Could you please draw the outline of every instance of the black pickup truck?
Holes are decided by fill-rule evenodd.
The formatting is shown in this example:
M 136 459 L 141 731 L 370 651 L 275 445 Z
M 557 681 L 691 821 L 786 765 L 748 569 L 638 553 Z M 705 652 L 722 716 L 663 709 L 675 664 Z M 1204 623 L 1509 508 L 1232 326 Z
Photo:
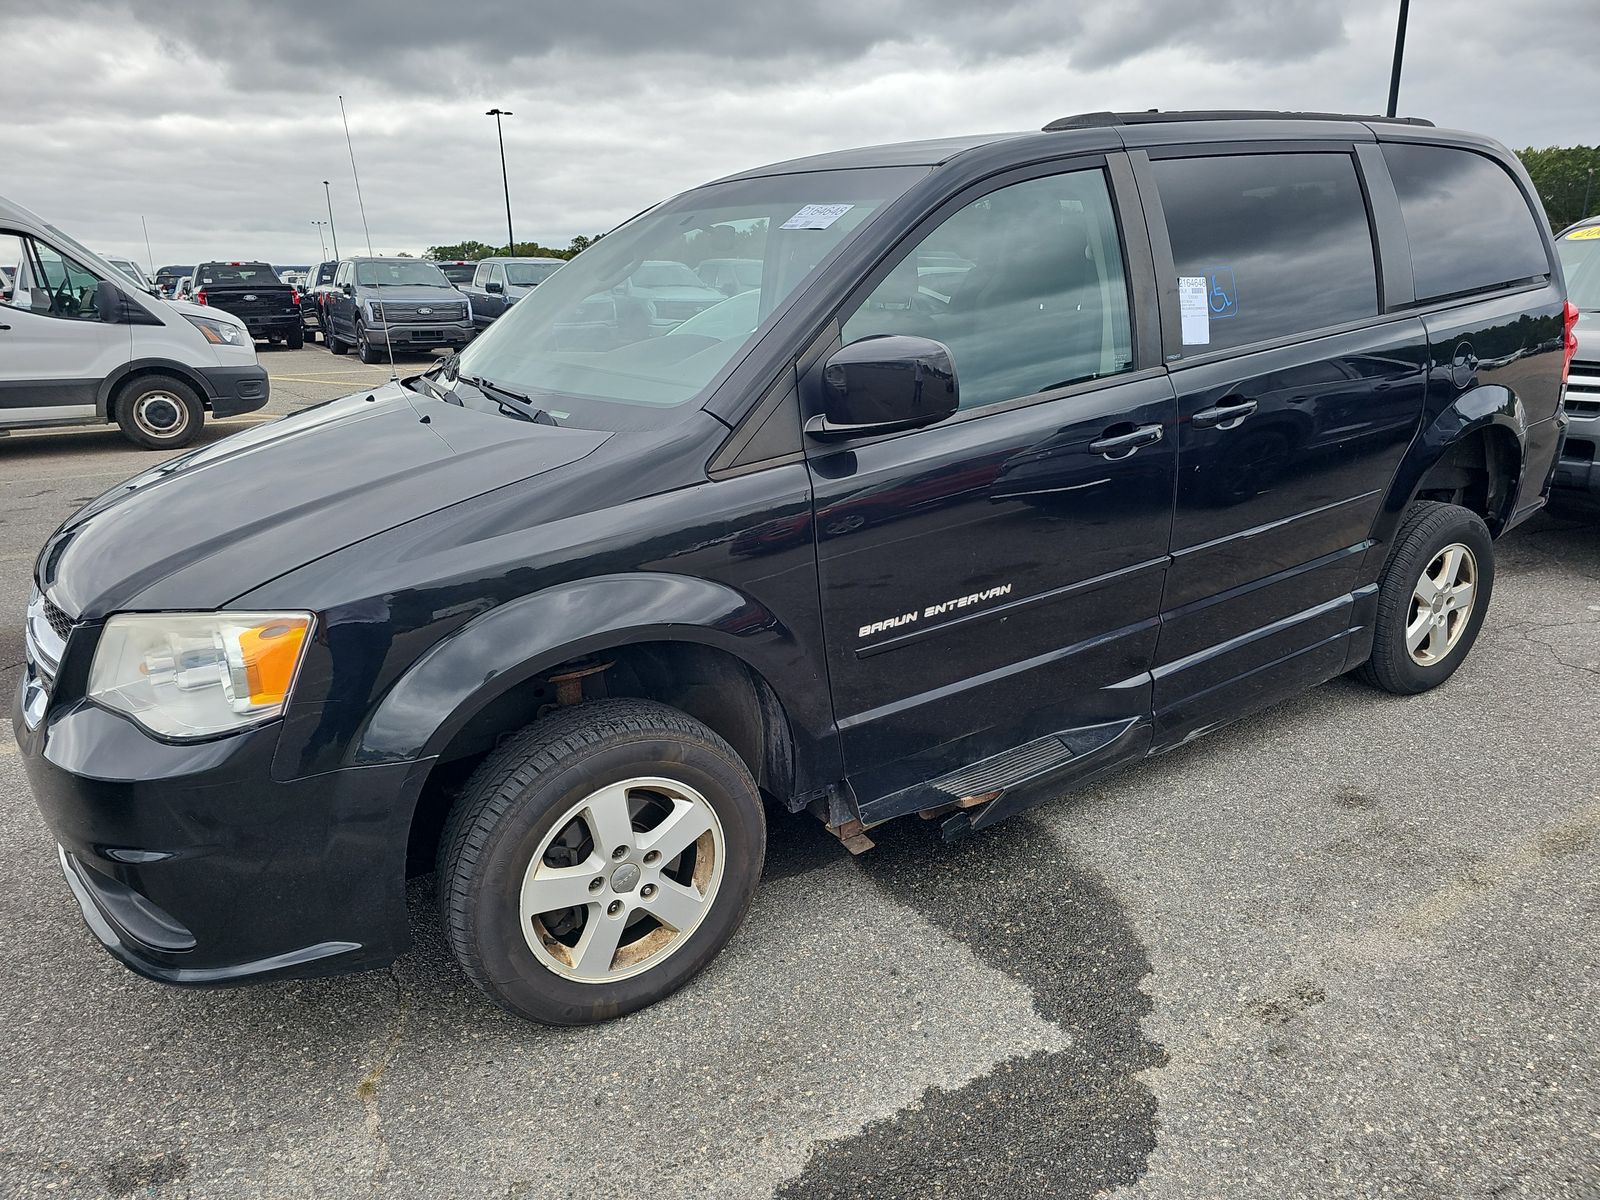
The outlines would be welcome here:
M 270 265 L 264 262 L 202 262 L 195 270 L 193 297 L 196 303 L 222 309 L 242 319 L 252 337 L 285 344 L 291 349 L 301 348 L 304 343 L 300 295 L 296 288 L 283 282 Z

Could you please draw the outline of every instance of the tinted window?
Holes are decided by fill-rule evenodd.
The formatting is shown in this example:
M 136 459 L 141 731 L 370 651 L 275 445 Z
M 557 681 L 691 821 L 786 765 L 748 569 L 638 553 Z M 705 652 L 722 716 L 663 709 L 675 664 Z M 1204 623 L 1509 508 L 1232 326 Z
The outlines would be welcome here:
M 910 250 L 847 321 L 842 332 L 845 343 L 880 334 L 908 334 L 936 339 L 950 347 L 958 375 L 960 405 L 963 409 L 1025 396 L 1129 369 L 1132 358 L 1127 286 L 1113 212 L 1103 172 L 1092 170 L 1031 180 L 995 191 L 957 211 Z
M 225 284 L 237 284 L 265 286 L 282 284 L 274 269 L 264 263 L 207 263 L 199 266 L 199 280 L 202 285 Z
M 1512 177 L 1494 160 L 1466 150 L 1429 145 L 1385 144 L 1381 148 L 1399 198 L 1409 240 L 1417 299 L 1425 300 L 1488 288 L 1548 273 L 1549 266 L 1542 240 L 1528 205 Z
M 462 284 L 470 282 L 473 278 L 476 269 L 475 264 L 469 262 L 437 263 L 438 269 L 451 284 Z
M 1152 164 L 1160 192 L 1182 295 L 1190 295 L 1182 342 L 1187 346 L 1226 348 L 1307 331 L 1377 315 L 1377 284 L 1374 252 L 1365 204 L 1351 155 L 1314 152 L 1310 154 L 1265 154 L 1160 160 Z

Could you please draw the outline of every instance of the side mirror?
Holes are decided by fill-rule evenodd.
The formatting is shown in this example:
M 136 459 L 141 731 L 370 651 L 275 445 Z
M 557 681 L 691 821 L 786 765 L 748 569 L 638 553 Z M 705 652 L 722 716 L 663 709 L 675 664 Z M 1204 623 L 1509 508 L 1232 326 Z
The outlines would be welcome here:
M 353 295 L 353 284 L 349 283 L 340 284 L 340 290 L 345 296 Z
M 100 321 L 110 324 L 125 323 L 127 302 L 124 294 L 118 285 L 108 280 L 102 280 L 97 283 L 95 304 Z
M 886 335 L 863 339 L 839 349 L 826 362 L 821 371 L 822 414 L 811 418 L 804 429 L 808 435 L 823 439 L 848 437 L 921 427 L 941 420 L 957 412 L 959 389 L 950 350 L 938 341 L 911 335 Z
M 500 282 L 491 280 L 485 283 L 485 292 L 489 294 L 503 294 L 505 288 Z

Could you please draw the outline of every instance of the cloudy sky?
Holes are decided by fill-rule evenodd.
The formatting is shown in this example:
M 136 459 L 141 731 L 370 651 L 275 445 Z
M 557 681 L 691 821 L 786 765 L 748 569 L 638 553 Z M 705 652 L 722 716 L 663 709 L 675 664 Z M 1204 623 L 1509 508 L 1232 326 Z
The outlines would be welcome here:
M 503 199 L 491 106 L 513 110 L 504 128 L 517 237 L 556 244 L 607 228 L 665 195 L 749 165 L 845 146 L 983 131 L 1034 128 L 1061 114 L 1102 109 L 1255 107 L 1377 112 L 1385 105 L 1396 0 L 1017 0 L 675 0 L 607 0 L 443 5 L 430 0 L 237 2 L 0 0 L 0 44 L 8 48 L 0 109 L 0 191 L 101 250 L 146 259 L 138 217 L 146 216 L 156 264 L 212 254 L 305 263 L 319 254 L 314 219 L 326 219 L 322 179 L 330 179 L 341 250 L 366 249 L 336 96 L 345 96 L 373 246 L 380 254 L 471 238 L 503 239 Z M 1413 0 L 1400 111 L 1488 133 L 1514 147 L 1600 142 L 1600 4 L 1587 0 L 1554 6 L 1534 0 Z

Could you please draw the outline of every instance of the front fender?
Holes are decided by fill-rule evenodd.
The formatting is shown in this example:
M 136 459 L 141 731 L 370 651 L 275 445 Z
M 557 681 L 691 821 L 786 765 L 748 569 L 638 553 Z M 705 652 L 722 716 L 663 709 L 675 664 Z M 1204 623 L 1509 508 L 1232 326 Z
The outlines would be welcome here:
M 805 660 L 793 633 L 766 607 L 730 587 L 707 580 L 662 573 L 639 572 L 595 577 L 537 592 L 493 608 L 435 645 L 396 681 L 359 730 L 347 753 L 346 762 L 354 766 L 398 762 L 439 753 L 472 715 L 510 689 L 560 663 L 602 649 L 646 641 L 696 642 L 727 650 L 766 678 L 758 660 L 780 659 L 796 667 Z

